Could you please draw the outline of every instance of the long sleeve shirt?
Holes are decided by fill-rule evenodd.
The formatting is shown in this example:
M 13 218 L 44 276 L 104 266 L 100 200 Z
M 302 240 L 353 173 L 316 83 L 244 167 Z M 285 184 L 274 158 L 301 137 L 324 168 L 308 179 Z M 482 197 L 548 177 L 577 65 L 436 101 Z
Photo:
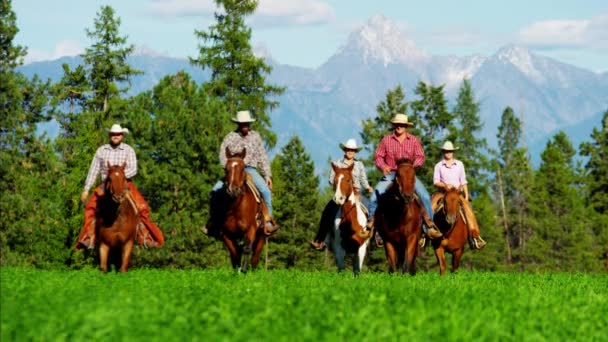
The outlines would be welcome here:
M 353 177 L 353 186 L 358 189 L 362 190 L 366 189 L 370 187 L 367 177 L 366 172 L 364 165 L 361 161 L 355 160 L 353 169 L 352 173 Z M 341 159 L 333 162 L 337 167 L 342 168 L 346 168 L 351 166 L 345 162 L 344 159 Z M 330 170 L 329 184 L 333 186 L 333 181 L 335 176 L 335 172 L 332 167 Z
M 244 136 L 237 132 L 231 132 L 225 137 L 220 147 L 219 155 L 220 163 L 224 168 L 227 162 L 226 149 L 227 146 L 232 153 L 238 153 L 244 149 L 246 150 L 246 154 L 244 160 L 245 165 L 256 168 L 261 174 L 261 175 L 267 179 L 271 178 L 271 172 L 269 160 L 260 135 L 254 131 L 249 131 L 247 135 Z
M 110 144 L 106 144 L 98 148 L 92 161 L 85 183 L 84 190 L 88 192 L 94 184 L 97 178 L 97 176 L 101 174 L 101 180 L 104 181 L 107 176 L 108 167 L 108 163 L 112 166 L 117 165 L 121 165 L 126 162 L 125 172 L 125 176 L 129 179 L 133 177 L 137 174 L 137 161 L 135 152 L 131 146 L 122 143 L 113 148 Z
M 424 153 L 421 145 L 418 139 L 413 135 L 405 132 L 405 139 L 401 142 L 398 140 L 394 133 L 384 137 L 379 144 L 375 152 L 375 164 L 377 168 L 383 171 L 386 166 L 390 167 L 391 172 L 397 170 L 397 161 L 404 158 L 407 159 L 412 160 L 414 167 L 419 167 L 424 163 L 425 159 Z
M 433 183 L 436 184 L 440 182 L 448 185 L 452 185 L 458 187 L 467 183 L 464 165 L 461 161 L 457 160 L 453 160 L 453 162 L 449 167 L 446 162 L 444 158 L 436 164 L 434 170 Z

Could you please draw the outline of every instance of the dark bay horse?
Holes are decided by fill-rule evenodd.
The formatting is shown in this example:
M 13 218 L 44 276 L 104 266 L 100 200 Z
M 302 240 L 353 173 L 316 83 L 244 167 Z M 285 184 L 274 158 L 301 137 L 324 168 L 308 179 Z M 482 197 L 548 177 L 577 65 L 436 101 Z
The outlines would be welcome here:
M 390 273 L 396 272 L 398 265 L 403 273 L 408 272 L 415 276 L 415 260 L 418 253 L 418 242 L 421 236 L 421 207 L 415 191 L 415 170 L 411 160 L 402 159 L 397 162 L 397 169 L 395 179 L 393 183 L 384 195 L 380 196 L 375 217 L 375 227 L 384 241 L 384 246 Z
M 127 179 L 124 172 L 126 163 L 124 163 L 120 166 L 111 166 L 108 162 L 108 174 L 104 183 L 104 195 L 100 197 L 96 217 L 96 228 L 99 240 L 100 271 L 107 272 L 109 259 L 116 259 L 115 264 L 119 272 L 127 272 L 130 261 L 135 239 L 139 215 L 136 205 L 128 190 Z
M 431 241 L 440 269 L 440 275 L 444 275 L 446 270 L 445 252 L 452 254 L 452 263 L 451 272 L 455 272 L 459 266 L 460 260 L 469 237 L 467 225 L 464 219 L 464 213 L 461 208 L 461 201 L 459 189 L 453 188 L 446 191 L 443 198 L 439 204 L 437 212 L 434 215 L 434 221 L 436 225 L 443 234 L 443 238 Z
M 238 153 L 233 153 L 226 147 L 225 185 L 228 198 L 228 211 L 221 228 L 223 242 L 230 254 L 232 267 L 246 273 L 250 263 L 253 270 L 257 267 L 261 253 L 263 249 L 266 235 L 263 228 L 265 206 L 259 194 L 254 194 L 254 190 L 247 184 L 244 159 L 246 155 L 246 149 Z
M 335 174 L 333 181 L 334 192 L 333 201 L 341 207 L 334 221 L 334 229 L 331 230 L 329 236 L 330 242 L 329 244 L 335 255 L 336 262 L 339 272 L 345 269 L 345 258 L 347 253 L 353 254 L 353 272 L 356 276 L 360 273 L 364 260 L 371 235 L 371 231 L 366 229 L 367 215 L 360 201 L 354 191 L 352 171 L 355 165 L 353 164 L 347 168 L 341 168 L 332 163 L 332 168 Z

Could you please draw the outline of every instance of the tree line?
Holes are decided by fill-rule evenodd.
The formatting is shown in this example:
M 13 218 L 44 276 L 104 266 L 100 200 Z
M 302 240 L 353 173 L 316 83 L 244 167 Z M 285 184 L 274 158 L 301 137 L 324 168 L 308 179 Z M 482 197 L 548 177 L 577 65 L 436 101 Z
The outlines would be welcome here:
M 31 80 L 16 71 L 28 50 L 13 43 L 18 31 L 10 0 L 1 0 L 0 115 L 0 265 L 26 265 L 43 268 L 79 268 L 95 264 L 96 253 L 73 252 L 73 246 L 83 222 L 83 207 L 78 198 L 96 148 L 108 141 L 105 129 L 117 122 L 131 130 L 125 141 L 136 149 L 139 174 L 133 179 L 151 206 L 152 216 L 166 236 L 166 245 L 160 250 L 135 249 L 134 267 L 206 268 L 230 265 L 222 244 L 205 236 L 201 230 L 208 216 L 208 193 L 223 173 L 217 151 L 224 136 L 236 127 L 229 120 L 238 109 L 250 109 L 258 119 L 252 128 L 260 132 L 268 149 L 277 145 L 268 112 L 280 105 L 278 101 L 285 88 L 265 80 L 272 68 L 261 58 L 255 57 L 250 44 L 251 32 L 244 19 L 256 10 L 257 1 L 216 0 L 215 22 L 206 30 L 194 31 L 199 43 L 199 56 L 189 58 L 192 64 L 211 71 L 211 79 L 199 85 L 184 71 L 164 77 L 150 90 L 131 97 L 125 95 L 132 77 L 141 73 L 126 62 L 134 48 L 120 32 L 120 18 L 110 6 L 101 7 L 91 28 L 85 30 L 92 43 L 83 53 L 83 64 L 73 68 L 64 63 L 62 80 L 55 83 L 34 76 Z M 468 81 L 463 79 L 454 108 L 449 110 L 443 87 L 420 82 L 408 100 L 401 85 L 389 90 L 377 107 L 377 116 L 363 121 L 360 137 L 370 156 L 383 135 L 390 133 L 390 117 L 396 112 L 407 114 L 416 124 L 412 132 L 420 138 L 427 160 L 417 174 L 431 188 L 433 165 L 441 159 L 440 145 L 448 138 L 461 148 L 456 155 L 466 166 L 473 206 L 488 246 L 482 251 L 465 253 L 462 264 L 469 269 L 496 271 L 600 271 L 608 266 L 608 109 L 604 114 L 601 126 L 594 129 L 587 142 L 574 147 L 565 133 L 557 133 L 547 142 L 538 168 L 534 169 L 522 140 L 522 123 L 512 108 L 506 107 L 502 113 L 495 150 L 479 137 L 483 126 L 479 116 L 480 106 Z M 272 159 L 274 215 L 282 230 L 270 239 L 262 265 L 267 268 L 325 269 L 332 266 L 331 256 L 311 250 L 307 242 L 313 238 L 322 209 L 331 196 L 325 177 L 314 175 L 315 166 L 298 135 L 294 135 Z M 372 248 L 366 267 L 372 270 L 386 270 L 384 251 Z M 36 130 L 40 124 L 54 119 L 61 125 L 58 136 L 52 139 Z M 437 266 L 431 251 L 427 249 L 418 260 L 418 267 L 426 270 Z M 380 178 L 371 158 L 364 160 L 372 185 Z

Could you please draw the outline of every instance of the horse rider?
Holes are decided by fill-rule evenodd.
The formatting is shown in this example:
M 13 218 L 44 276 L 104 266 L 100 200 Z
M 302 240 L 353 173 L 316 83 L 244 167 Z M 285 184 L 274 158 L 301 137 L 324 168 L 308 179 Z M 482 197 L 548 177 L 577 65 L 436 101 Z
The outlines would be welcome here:
M 124 136 L 130 132 L 127 128 L 122 128 L 119 124 L 115 124 L 108 130 L 109 136 L 109 143 L 103 145 L 97 149 L 91 164 L 80 199 L 85 204 L 84 215 L 84 224 L 75 247 L 76 251 L 84 247 L 91 249 L 95 246 L 95 217 L 98 200 L 104 193 L 103 181 L 107 178 L 108 165 L 121 165 L 126 162 L 125 172 L 129 192 L 139 211 L 140 223 L 137 230 L 137 243 L 146 247 L 161 247 L 164 243 L 164 237 L 161 230 L 151 221 L 149 214 L 149 206 L 131 179 L 137 174 L 137 162 L 136 155 L 132 147 L 123 142 Z M 103 183 L 97 186 L 88 200 L 89 191 L 97 180 L 99 174 Z
M 344 153 L 343 158 L 333 162 L 334 165 L 340 168 L 347 168 L 354 164 L 352 173 L 353 177 L 353 186 L 355 195 L 360 199 L 361 189 L 365 189 L 368 193 L 372 193 L 373 189 L 370 185 L 368 181 L 364 164 L 359 160 L 355 158 L 355 154 L 363 148 L 357 146 L 356 140 L 351 138 L 344 143 L 340 143 L 339 146 Z M 314 240 L 310 242 L 310 245 L 317 250 L 321 251 L 326 248 L 325 239 L 329 230 L 333 225 L 334 220 L 340 207 L 331 199 L 323 210 L 317 234 Z M 330 167 L 329 184 L 333 186 L 335 171 Z
M 396 113 L 391 120 L 393 128 L 392 133 L 383 137 L 378 146 L 375 152 L 374 158 L 376 167 L 383 172 L 383 176 L 377 184 L 370 198 L 368 227 L 373 228 L 374 216 L 378 203 L 378 198 L 386 192 L 390 184 L 394 181 L 396 173 L 398 160 L 404 158 L 412 160 L 415 168 L 419 167 L 425 162 L 425 156 L 421 145 L 417 137 L 409 133 L 408 129 L 414 125 L 405 114 Z M 434 239 L 443 237 L 432 220 L 432 211 L 430 197 L 429 193 L 416 176 L 415 191 L 422 202 L 422 206 L 423 230 L 429 238 Z
M 254 184 L 261 194 L 266 206 L 267 210 L 264 214 L 265 228 L 265 233 L 269 235 L 277 231 L 278 227 L 275 222 L 272 216 L 272 211 L 271 192 L 272 188 L 271 171 L 269 160 L 260 135 L 255 131 L 250 128 L 251 123 L 257 120 L 251 116 L 250 111 L 238 111 L 231 121 L 237 124 L 236 130 L 229 133 L 225 136 L 220 146 L 219 157 L 221 165 L 225 167 L 227 161 L 226 152 L 227 147 L 232 153 L 237 153 L 245 149 L 246 155 L 244 159 L 245 167 L 245 172 L 250 175 Z M 226 202 L 224 185 L 222 181 L 218 181 L 213 188 L 210 195 L 210 217 L 203 231 L 207 235 L 215 237 L 219 237 L 221 226 L 226 209 L 224 205 Z
M 470 197 L 468 189 L 464 164 L 459 160 L 455 159 L 454 155 L 454 151 L 460 149 L 455 147 L 451 141 L 445 141 L 442 148 L 443 159 L 436 164 L 434 168 L 434 172 L 433 181 L 435 186 L 439 191 L 435 192 L 432 197 L 432 204 L 433 212 L 436 212 L 439 203 L 444 196 L 445 191 L 456 187 L 461 193 L 461 202 L 470 236 L 473 236 L 471 246 L 477 249 L 482 249 L 487 243 L 481 238 L 477 221 L 469 201 Z

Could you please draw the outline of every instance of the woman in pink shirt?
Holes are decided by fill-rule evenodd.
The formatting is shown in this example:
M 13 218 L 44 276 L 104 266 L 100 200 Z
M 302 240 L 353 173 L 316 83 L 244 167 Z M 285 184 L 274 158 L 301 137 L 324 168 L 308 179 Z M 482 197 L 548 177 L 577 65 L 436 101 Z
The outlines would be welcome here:
M 442 147 L 443 159 L 434 166 L 434 173 L 433 182 L 435 186 L 439 191 L 433 194 L 432 199 L 432 206 L 433 212 L 435 212 L 439 202 L 443 197 L 444 191 L 455 187 L 461 191 L 461 201 L 470 234 L 473 238 L 473 242 L 471 245 L 477 249 L 481 249 L 487 244 L 480 236 L 478 224 L 469 201 L 470 198 L 468 189 L 464 164 L 461 161 L 454 158 L 454 151 L 458 149 L 454 147 L 451 141 L 446 141 Z

